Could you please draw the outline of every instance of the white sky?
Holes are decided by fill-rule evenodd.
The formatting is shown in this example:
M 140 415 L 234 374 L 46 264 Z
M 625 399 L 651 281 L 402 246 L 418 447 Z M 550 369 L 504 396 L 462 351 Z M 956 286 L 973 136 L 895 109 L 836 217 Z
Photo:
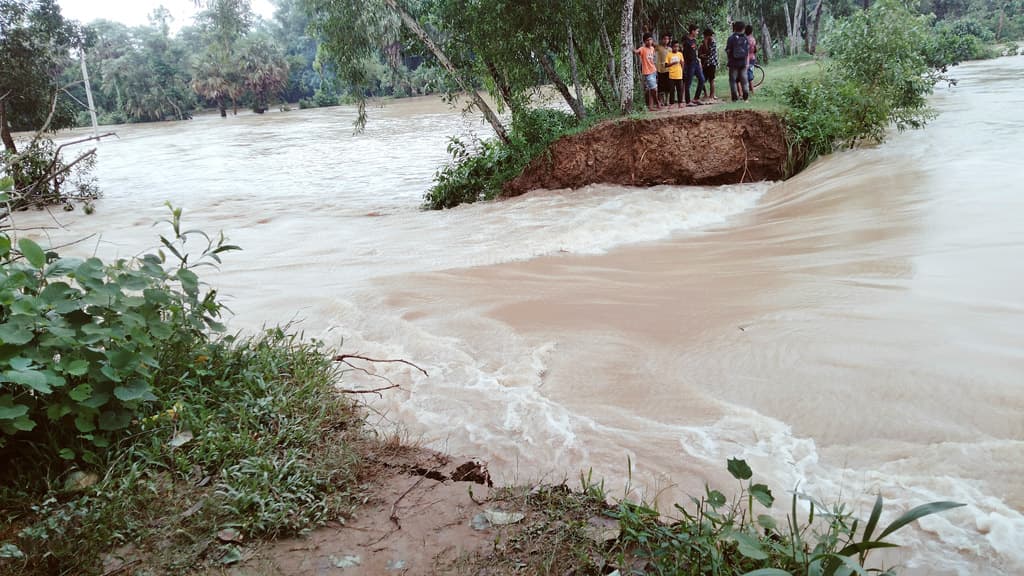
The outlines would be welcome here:
M 191 19 L 198 10 L 194 0 L 57 0 L 65 17 L 87 23 L 97 19 L 105 19 L 120 22 L 132 26 L 148 24 L 148 16 L 156 8 L 162 4 L 172 13 L 175 19 L 171 29 L 176 30 L 191 23 Z M 270 0 L 251 0 L 252 8 L 256 14 L 268 20 L 272 17 L 274 8 Z

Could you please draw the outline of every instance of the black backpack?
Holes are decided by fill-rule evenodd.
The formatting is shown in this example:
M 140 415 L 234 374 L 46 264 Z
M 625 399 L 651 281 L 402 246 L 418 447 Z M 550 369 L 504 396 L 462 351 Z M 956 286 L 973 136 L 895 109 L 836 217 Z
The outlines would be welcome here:
M 731 61 L 737 62 L 741 61 L 746 62 L 748 56 L 749 44 L 745 35 L 734 32 L 731 52 L 728 56 Z

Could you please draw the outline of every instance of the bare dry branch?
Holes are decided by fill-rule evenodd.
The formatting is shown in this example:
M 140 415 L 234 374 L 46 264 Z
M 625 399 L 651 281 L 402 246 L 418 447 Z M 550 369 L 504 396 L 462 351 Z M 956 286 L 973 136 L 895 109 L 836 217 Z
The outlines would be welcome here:
M 379 395 L 377 396 L 382 396 L 380 393 L 387 390 L 398 388 L 400 388 L 400 386 L 396 384 L 392 384 L 392 385 L 384 387 L 373 389 L 360 390 L 354 389 L 339 389 L 338 391 L 342 393 L 349 394 L 367 394 L 374 393 Z
M 374 359 L 359 355 L 347 354 L 337 355 L 332 359 L 336 362 L 341 362 L 353 367 L 348 361 L 350 359 L 360 360 L 372 363 L 400 363 L 412 367 L 429 377 L 427 371 L 413 363 L 403 359 Z

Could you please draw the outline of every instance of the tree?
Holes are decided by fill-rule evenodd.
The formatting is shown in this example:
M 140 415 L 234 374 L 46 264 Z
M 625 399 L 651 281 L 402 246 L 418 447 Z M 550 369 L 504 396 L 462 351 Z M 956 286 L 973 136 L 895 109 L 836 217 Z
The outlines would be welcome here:
M 618 86 L 620 109 L 621 113 L 626 114 L 631 113 L 633 106 L 634 72 L 633 39 L 633 16 L 635 0 L 625 0 L 623 4 L 620 22 L 620 40 Z
M 257 36 L 246 39 L 240 52 L 240 65 L 245 85 L 250 91 L 252 96 L 252 108 L 254 112 L 262 114 L 268 109 L 269 102 L 280 94 L 284 89 L 289 77 L 289 66 L 280 49 L 267 36 Z
M 396 0 L 306 0 L 307 10 L 315 16 L 312 24 L 323 40 L 323 48 L 330 54 L 338 72 L 339 78 L 353 88 L 358 107 L 357 127 L 364 126 L 366 119 L 364 90 L 371 78 L 366 63 L 378 60 L 381 54 L 399 40 L 402 27 L 409 32 L 438 62 L 453 82 L 470 97 L 475 107 L 481 112 L 500 140 L 506 142 L 510 139 L 498 116 L 477 91 L 465 67 L 457 67 L 449 56 L 408 8 Z
M 233 112 L 237 114 L 238 102 L 245 90 L 244 80 L 237 49 L 238 42 L 252 27 L 254 17 L 249 0 L 210 0 L 207 8 L 197 16 L 197 26 L 201 37 L 206 43 L 206 47 L 194 64 L 192 85 L 197 94 L 216 103 L 222 117 L 226 117 L 226 102 L 231 99 Z
M 59 78 L 72 50 L 81 48 L 86 42 L 81 28 L 63 18 L 55 0 L 0 0 L 0 137 L 7 153 L 17 153 L 16 145 L 11 134 L 12 130 L 40 130 L 51 131 L 72 126 L 74 122 L 74 110 L 66 99 L 58 97 L 60 88 Z
M 149 26 L 130 29 L 102 26 L 96 28 L 97 43 L 104 48 L 97 54 L 101 92 L 106 98 L 105 104 L 109 112 L 123 112 L 123 119 L 133 121 L 156 121 L 171 118 L 180 120 L 190 118 L 195 104 L 194 96 L 189 86 L 190 78 L 187 69 L 187 54 L 180 40 L 169 36 L 168 15 L 157 11 Z

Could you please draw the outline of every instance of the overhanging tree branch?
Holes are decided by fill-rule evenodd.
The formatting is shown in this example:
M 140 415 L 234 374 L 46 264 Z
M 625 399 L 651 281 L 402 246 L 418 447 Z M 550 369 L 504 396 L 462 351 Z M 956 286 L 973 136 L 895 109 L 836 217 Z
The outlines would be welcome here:
M 403 23 L 433 54 L 461 89 L 469 95 L 475 105 L 482 113 L 500 140 L 505 143 L 509 143 L 509 137 L 503 125 L 497 115 L 476 90 L 459 71 L 443 51 L 414 17 L 396 0 L 382 0 L 401 19 Z

